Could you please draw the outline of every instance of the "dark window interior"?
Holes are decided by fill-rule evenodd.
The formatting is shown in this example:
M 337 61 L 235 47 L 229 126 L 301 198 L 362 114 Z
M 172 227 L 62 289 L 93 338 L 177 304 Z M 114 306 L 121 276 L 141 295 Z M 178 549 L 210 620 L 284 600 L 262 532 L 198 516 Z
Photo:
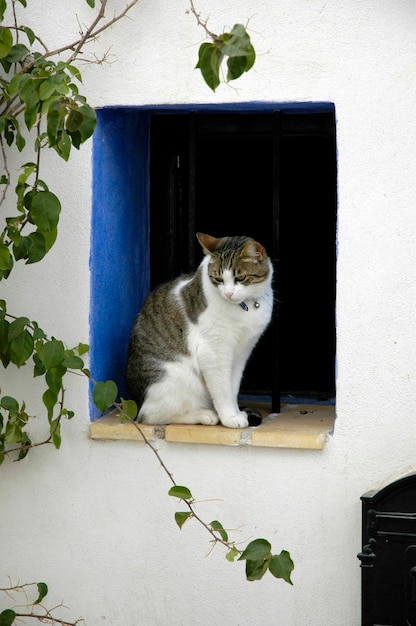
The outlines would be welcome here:
M 336 218 L 336 157 L 334 113 L 277 112 L 268 114 L 239 113 L 227 114 L 204 113 L 154 114 L 151 119 L 150 170 L 150 269 L 152 287 L 181 273 L 194 270 L 203 256 L 194 234 L 199 230 L 217 236 L 243 234 L 259 240 L 266 248 L 274 263 L 276 304 L 273 322 L 257 346 L 247 366 L 242 385 L 242 395 L 272 397 L 274 411 L 279 409 L 281 397 L 311 398 L 320 401 L 332 399 L 335 392 L 335 240 Z

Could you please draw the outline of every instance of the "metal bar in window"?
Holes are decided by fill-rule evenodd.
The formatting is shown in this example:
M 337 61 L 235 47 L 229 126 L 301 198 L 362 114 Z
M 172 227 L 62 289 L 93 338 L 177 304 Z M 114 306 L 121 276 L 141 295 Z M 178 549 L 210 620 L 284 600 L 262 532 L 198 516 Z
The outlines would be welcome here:
M 188 263 L 187 272 L 195 270 L 196 264 L 196 155 L 196 132 L 197 128 L 196 121 L 196 113 L 189 113 L 188 136 L 188 153 L 189 163 L 188 170 L 189 174 L 188 183 L 188 208 L 187 231 L 186 235 L 187 239 L 183 248 L 188 250 Z
M 279 340 L 280 330 L 278 304 L 278 300 L 277 296 L 279 285 L 279 229 L 280 207 L 280 175 L 281 115 L 280 111 L 275 111 L 273 115 L 274 120 L 273 129 L 273 182 L 272 205 L 272 248 L 271 253 L 274 269 L 274 280 L 275 302 L 272 323 L 272 342 L 273 346 L 272 355 L 272 386 L 271 390 L 272 408 L 272 413 L 279 413 L 281 408 L 280 393 L 280 359 Z

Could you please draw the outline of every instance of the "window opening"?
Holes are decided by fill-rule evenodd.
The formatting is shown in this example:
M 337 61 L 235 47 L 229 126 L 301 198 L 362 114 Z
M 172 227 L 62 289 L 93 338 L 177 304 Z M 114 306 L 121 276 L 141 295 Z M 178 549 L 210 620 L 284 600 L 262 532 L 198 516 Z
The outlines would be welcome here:
M 274 262 L 276 303 L 273 322 L 260 341 L 247 365 L 242 384 L 241 395 L 272 399 L 272 410 L 278 413 L 281 399 L 309 398 L 319 401 L 332 401 L 335 391 L 335 240 L 336 216 L 336 165 L 334 112 L 308 114 L 278 111 L 266 114 L 244 113 L 203 113 L 153 114 L 150 123 L 150 279 L 152 287 L 183 272 L 193 271 L 203 257 L 194 236 L 197 230 L 218 236 L 240 234 L 249 235 L 263 243 Z

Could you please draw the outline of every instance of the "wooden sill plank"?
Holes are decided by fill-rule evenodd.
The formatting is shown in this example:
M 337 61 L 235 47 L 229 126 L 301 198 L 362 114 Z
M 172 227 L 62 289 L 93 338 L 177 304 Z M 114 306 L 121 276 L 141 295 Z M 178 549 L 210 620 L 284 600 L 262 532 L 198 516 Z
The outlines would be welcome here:
M 262 406 L 261 413 L 265 416 L 260 426 L 241 429 L 231 429 L 220 425 L 214 426 L 175 424 L 165 426 L 140 424 L 146 437 L 151 441 L 162 438 L 170 442 L 209 444 L 236 446 L 274 447 L 305 449 L 323 449 L 328 438 L 334 429 L 335 415 L 335 406 L 299 405 L 284 405 L 280 414 L 269 414 L 268 407 Z M 121 424 L 116 411 L 90 424 L 90 435 L 92 439 L 121 440 L 142 440 L 137 428 L 131 423 Z
M 316 449 L 323 449 L 329 435 L 334 430 L 335 416 L 335 406 L 299 405 L 283 405 L 281 413 L 265 419 L 259 428 L 255 429 L 252 435 L 252 446 Z
M 93 439 L 116 440 L 134 440 L 143 441 L 139 431 L 132 423 L 121 423 L 117 410 L 114 410 L 103 417 L 95 421 L 90 424 L 90 437 Z M 164 426 L 140 424 L 140 427 L 146 437 L 150 441 L 154 441 L 157 439 L 164 438 Z

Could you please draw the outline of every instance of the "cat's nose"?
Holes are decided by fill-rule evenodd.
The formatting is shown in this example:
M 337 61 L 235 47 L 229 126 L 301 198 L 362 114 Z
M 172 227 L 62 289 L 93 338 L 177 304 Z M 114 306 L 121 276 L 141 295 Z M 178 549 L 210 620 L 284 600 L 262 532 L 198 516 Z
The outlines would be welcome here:
M 229 290 L 224 292 L 226 293 L 225 294 L 227 298 L 231 299 L 233 295 L 234 292 Z

